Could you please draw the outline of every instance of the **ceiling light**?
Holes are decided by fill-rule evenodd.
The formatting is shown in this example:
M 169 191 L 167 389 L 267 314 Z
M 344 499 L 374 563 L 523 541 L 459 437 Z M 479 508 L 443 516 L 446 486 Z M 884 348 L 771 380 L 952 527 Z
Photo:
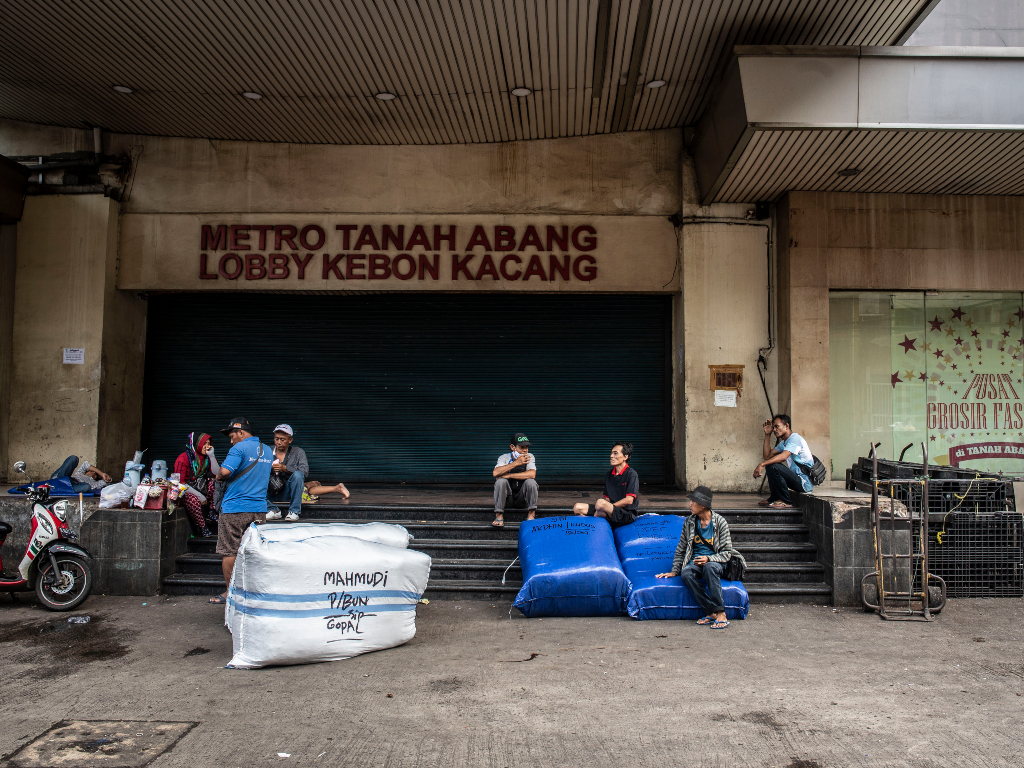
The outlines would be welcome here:
M 532 91 L 530 89 L 523 87 L 512 89 L 511 93 L 515 96 L 520 97 L 524 97 L 530 95 Z
M 124 94 L 129 94 L 133 93 L 133 89 L 129 87 L 121 85 L 114 85 L 113 88 L 115 91 Z
M 860 169 L 851 167 L 837 171 L 837 175 L 841 177 L 852 177 L 857 175 L 860 173 Z
M 375 93 L 376 98 L 383 101 L 389 101 L 395 99 L 396 95 L 392 93 L 388 92 L 381 92 L 376 94 Z
M 653 89 L 662 87 L 667 84 L 665 80 L 653 80 L 648 82 L 646 86 L 648 88 Z
M 262 94 L 255 92 L 251 91 L 247 91 L 240 94 L 247 98 L 253 100 L 259 100 L 263 98 Z

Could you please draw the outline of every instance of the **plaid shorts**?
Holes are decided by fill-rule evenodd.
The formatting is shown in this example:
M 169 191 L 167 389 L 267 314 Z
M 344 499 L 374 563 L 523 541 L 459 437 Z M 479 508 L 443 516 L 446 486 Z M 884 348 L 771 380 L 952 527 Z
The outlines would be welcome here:
M 221 512 L 218 521 L 218 539 L 216 549 L 217 554 L 232 557 L 236 556 L 242 536 L 252 523 L 261 524 L 266 523 L 266 512 L 256 513 L 226 513 Z

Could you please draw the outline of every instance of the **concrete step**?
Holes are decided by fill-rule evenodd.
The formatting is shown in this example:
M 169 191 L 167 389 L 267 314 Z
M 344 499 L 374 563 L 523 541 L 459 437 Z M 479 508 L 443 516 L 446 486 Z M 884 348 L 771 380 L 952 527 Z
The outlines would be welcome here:
M 491 521 L 494 515 L 492 506 L 436 505 L 375 505 L 318 503 L 303 505 L 301 520 L 312 523 L 321 520 L 394 522 L 400 520 L 441 521 Z M 716 509 L 729 523 L 802 523 L 802 512 L 798 509 L 782 510 L 754 507 Z M 538 511 L 539 517 L 563 516 L 571 514 L 571 510 L 565 507 L 551 508 L 541 506 Z M 508 522 L 520 522 L 526 518 L 526 509 L 507 509 L 504 516 Z M 682 506 L 648 511 L 662 514 L 689 515 L 689 508 Z M 288 504 L 278 504 L 284 513 L 287 509 Z M 595 499 L 580 499 L 592 503 Z
M 439 539 L 517 540 L 520 523 L 508 521 L 501 527 L 492 526 L 490 521 L 448 520 L 392 519 L 388 520 L 368 520 L 360 522 L 380 522 L 404 526 L 415 538 Z M 759 522 L 729 524 L 734 543 L 750 541 L 806 541 L 809 535 L 808 528 L 801 523 L 768 523 Z M 303 521 L 313 524 L 327 524 L 335 522 L 350 522 L 333 519 L 309 519 Z M 270 521 L 268 525 L 280 524 L 285 521 Z
M 433 559 L 431 573 L 432 579 L 455 580 L 499 580 L 507 572 L 506 581 L 521 582 L 522 572 L 519 562 L 508 563 L 484 559 Z M 752 563 L 748 565 L 745 583 L 756 583 L 785 581 L 789 583 L 813 583 L 822 581 L 824 570 L 823 566 L 815 562 L 771 562 L 767 563 Z

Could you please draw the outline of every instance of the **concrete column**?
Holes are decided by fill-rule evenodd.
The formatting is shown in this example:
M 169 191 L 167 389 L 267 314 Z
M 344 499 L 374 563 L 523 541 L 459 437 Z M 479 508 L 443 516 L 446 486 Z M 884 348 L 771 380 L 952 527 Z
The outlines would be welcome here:
M 717 491 L 756 491 L 762 481 L 752 478 L 752 471 L 761 458 L 763 435 L 761 425 L 771 414 L 757 370 L 759 350 L 769 345 L 769 251 L 770 221 L 757 222 L 744 218 L 753 204 L 700 206 L 689 160 L 684 163 L 682 248 L 683 262 L 682 300 L 684 355 L 685 487 L 706 485 Z M 744 385 L 735 408 L 715 406 L 709 365 L 743 364 Z M 768 390 L 774 404 L 776 397 L 775 354 L 769 354 Z
M 818 193 L 801 193 L 800 200 L 809 204 L 795 207 L 789 194 L 778 205 L 779 343 L 780 347 L 779 394 L 779 410 L 791 416 L 793 429 L 806 439 L 813 453 L 829 467 L 830 457 L 830 368 L 829 345 L 829 275 L 827 252 L 827 209 Z
M 145 330 L 145 301 L 116 291 L 118 208 L 116 201 L 97 195 L 30 196 L 17 229 L 17 270 L 14 286 L 13 341 L 8 452 L 9 460 L 25 459 L 33 477 L 46 478 L 67 455 L 75 454 L 114 474 L 136 448 L 140 433 Z M 64 348 L 85 348 L 84 364 L 63 364 Z
M 12 348 L 14 309 L 14 294 L 16 267 L 16 225 L 11 225 L 0 226 L 0 477 L 4 477 L 12 462 L 9 458 L 8 453 L 12 359 Z

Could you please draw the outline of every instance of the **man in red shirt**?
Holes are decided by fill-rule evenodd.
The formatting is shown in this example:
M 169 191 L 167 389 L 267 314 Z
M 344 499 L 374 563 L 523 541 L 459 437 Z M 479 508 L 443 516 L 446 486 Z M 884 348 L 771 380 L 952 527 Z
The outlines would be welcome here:
M 574 504 L 573 513 L 580 516 L 590 515 L 607 519 L 613 529 L 634 522 L 638 511 L 639 480 L 637 472 L 628 465 L 628 459 L 632 456 L 633 447 L 630 442 L 621 441 L 614 444 L 610 456 L 611 469 L 606 475 L 604 496 L 593 505 L 581 503 Z

